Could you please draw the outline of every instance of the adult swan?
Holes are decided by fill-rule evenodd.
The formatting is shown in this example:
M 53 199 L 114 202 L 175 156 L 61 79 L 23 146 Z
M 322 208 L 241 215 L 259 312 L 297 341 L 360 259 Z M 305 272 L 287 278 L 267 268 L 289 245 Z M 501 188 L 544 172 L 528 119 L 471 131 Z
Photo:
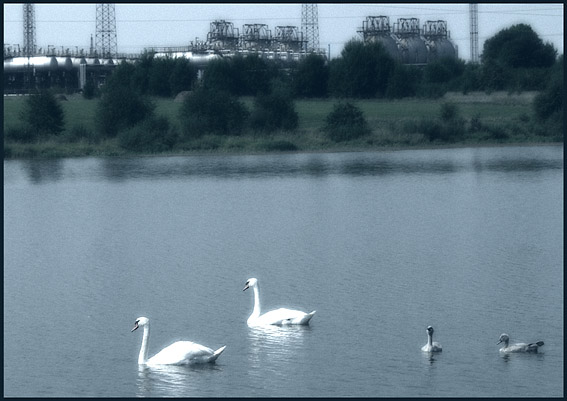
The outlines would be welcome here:
M 313 311 L 310 313 L 306 313 L 301 311 L 284 308 L 273 310 L 261 315 L 261 311 L 259 295 L 258 282 L 257 278 L 249 278 L 246 283 L 243 291 L 252 288 L 254 292 L 254 309 L 247 321 L 248 326 L 277 325 L 307 325 L 315 313 L 317 311 Z
M 163 349 L 151 358 L 147 360 L 148 348 L 148 344 L 150 332 L 149 319 L 145 317 L 140 317 L 136 319 L 134 327 L 131 331 L 135 331 L 140 327 L 144 327 L 142 343 L 138 359 L 138 365 L 180 365 L 206 363 L 214 362 L 227 346 L 221 347 L 215 351 L 202 345 L 188 341 L 178 341 Z

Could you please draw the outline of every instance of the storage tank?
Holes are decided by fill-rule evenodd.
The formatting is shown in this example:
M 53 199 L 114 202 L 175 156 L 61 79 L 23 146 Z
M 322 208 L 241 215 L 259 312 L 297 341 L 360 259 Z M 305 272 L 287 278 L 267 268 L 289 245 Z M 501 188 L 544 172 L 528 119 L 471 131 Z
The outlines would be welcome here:
M 392 58 L 399 61 L 401 60 L 401 56 L 396 40 L 392 35 L 388 16 L 367 16 L 363 24 L 362 28 L 357 32 L 362 35 L 364 43 L 378 42 L 382 45 Z
M 423 35 L 425 38 L 429 53 L 428 58 L 429 61 L 434 61 L 443 58 L 458 58 L 457 46 L 453 44 L 449 38 L 449 34 L 446 21 L 440 20 L 435 21 L 426 21 L 423 28 Z
M 428 49 L 426 45 L 425 39 L 421 37 L 419 25 L 419 19 L 415 18 L 400 18 L 394 27 L 394 34 L 397 39 L 398 49 L 400 50 L 402 63 L 407 64 L 426 64 L 428 60 Z
M 72 61 L 70 57 L 55 57 L 57 61 L 58 65 L 59 68 L 62 69 L 69 70 L 73 69 L 73 65 Z
M 31 67 L 39 71 L 55 71 L 58 67 L 58 62 L 55 57 L 41 56 L 36 56 L 32 57 L 19 57 L 9 58 L 4 60 L 4 72 L 15 72 L 24 71 L 26 67 Z

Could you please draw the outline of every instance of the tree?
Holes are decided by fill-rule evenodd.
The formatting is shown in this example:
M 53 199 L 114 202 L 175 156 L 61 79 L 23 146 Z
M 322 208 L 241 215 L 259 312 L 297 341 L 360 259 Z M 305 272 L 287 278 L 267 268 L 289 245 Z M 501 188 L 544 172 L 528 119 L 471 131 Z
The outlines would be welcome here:
M 390 56 L 381 44 L 377 42 L 366 43 L 356 40 L 351 40 L 346 44 L 341 53 L 341 57 L 336 61 L 330 64 L 329 88 L 330 92 L 336 96 L 343 97 L 351 97 L 364 98 L 381 97 L 385 95 L 390 75 L 394 69 L 395 63 L 394 59 Z
M 173 63 L 173 68 L 170 74 L 169 78 L 169 82 L 171 95 L 175 96 L 180 92 L 190 90 L 197 77 L 197 70 L 191 62 L 185 58 L 176 58 Z
M 297 97 L 326 97 L 327 93 L 329 70 L 324 58 L 322 56 L 314 54 L 310 54 L 300 62 L 293 76 L 294 80 L 294 92 Z
M 230 135 L 239 135 L 249 114 L 244 104 L 228 92 L 214 88 L 199 87 L 186 97 L 183 102 L 179 112 L 179 116 L 183 130 L 184 135 L 189 138 L 194 138 L 199 137 L 205 134 Z
M 148 83 L 148 90 L 151 95 L 166 97 L 171 97 L 170 76 L 173 69 L 174 60 L 166 56 L 166 58 L 154 58 L 149 72 Z
M 146 50 L 141 56 L 139 60 L 135 64 L 135 68 L 132 75 L 131 80 L 133 87 L 135 87 L 139 93 L 144 94 L 148 93 L 149 78 L 154 58 L 154 53 Z
M 134 126 L 139 122 L 153 114 L 155 106 L 149 99 L 143 98 L 141 94 L 135 90 L 131 80 L 132 75 L 135 68 L 133 65 L 124 62 L 115 68 L 113 73 L 109 78 L 102 89 L 102 94 L 101 99 L 97 107 L 97 113 L 95 119 L 95 123 L 99 132 L 104 136 L 110 137 L 114 137 L 120 130 Z
M 549 67 L 554 64 L 557 52 L 551 43 L 544 44 L 537 34 L 533 30 L 528 24 L 518 24 L 502 30 L 492 37 L 486 40 L 483 48 L 482 59 L 483 63 L 494 62 L 508 68 L 526 68 Z
M 32 136 L 36 137 L 42 135 L 59 135 L 64 129 L 64 111 L 51 91 L 43 90 L 37 94 L 28 96 L 23 107 L 20 117 L 25 126 L 29 129 Z
M 209 62 L 203 73 L 203 86 L 209 90 L 220 91 L 225 91 L 234 94 L 238 93 L 238 87 L 237 74 L 234 73 L 230 60 L 226 59 L 216 59 Z
M 563 135 L 564 129 L 564 100 L 565 96 L 564 85 L 564 57 L 561 57 L 554 67 L 551 72 L 549 81 L 545 89 L 534 98 L 533 105 L 533 109 L 537 119 L 541 122 L 550 122 L 551 124 L 547 129 L 547 134 L 555 136 Z
M 385 94 L 387 98 L 399 98 L 415 96 L 417 89 L 416 90 L 419 80 L 419 70 L 401 64 L 397 64 L 389 78 L 387 89 Z
M 255 96 L 259 93 L 267 93 L 270 89 L 270 81 L 277 76 L 277 71 L 274 67 L 273 63 L 265 60 L 254 54 L 245 57 L 238 55 L 231 60 L 232 74 L 236 77 L 234 89 L 234 94 L 240 96 Z

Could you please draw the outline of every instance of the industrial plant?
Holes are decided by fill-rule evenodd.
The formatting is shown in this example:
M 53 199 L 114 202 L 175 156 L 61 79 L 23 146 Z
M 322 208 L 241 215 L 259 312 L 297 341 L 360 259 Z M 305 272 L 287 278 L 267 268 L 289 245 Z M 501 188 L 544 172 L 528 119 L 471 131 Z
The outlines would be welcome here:
M 88 49 L 70 48 L 59 46 L 38 47 L 35 35 L 35 13 L 33 4 L 27 3 L 23 5 L 24 27 L 24 46 L 4 44 L 4 93 L 24 93 L 34 88 L 56 86 L 71 91 L 82 91 L 88 79 L 100 86 L 118 63 L 123 61 L 135 63 L 143 54 L 122 54 L 117 52 L 116 22 L 113 4 L 96 4 L 96 31 Z M 185 46 L 171 47 L 148 47 L 144 52 L 152 53 L 156 57 L 186 58 L 202 71 L 211 60 L 241 56 L 256 55 L 261 58 L 280 61 L 283 65 L 300 60 L 313 53 L 328 57 L 324 49 L 319 48 L 318 12 L 316 4 L 301 4 L 301 26 L 276 26 L 273 31 L 265 24 L 244 24 L 240 29 L 231 22 L 224 20 L 212 21 L 205 40 L 190 41 Z M 389 16 L 367 16 L 357 32 L 365 43 L 380 42 L 393 58 L 404 64 L 421 66 L 445 57 L 458 58 L 458 48 L 451 40 L 446 21 L 438 20 L 426 21 L 422 27 L 418 18 L 400 18 L 391 25 Z

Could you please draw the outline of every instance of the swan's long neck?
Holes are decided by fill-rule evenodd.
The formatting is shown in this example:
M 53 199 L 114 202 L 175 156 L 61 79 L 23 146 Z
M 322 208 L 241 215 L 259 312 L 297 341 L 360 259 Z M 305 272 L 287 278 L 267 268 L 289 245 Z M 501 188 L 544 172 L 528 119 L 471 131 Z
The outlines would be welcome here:
M 433 340 L 432 336 L 433 337 L 432 333 L 428 333 L 428 346 L 430 346 L 430 348 L 433 344 Z
M 149 340 L 150 332 L 149 322 L 144 325 L 143 331 L 143 335 L 141 348 L 139 353 L 138 364 L 145 364 L 147 360 L 148 350 L 148 344 Z
M 249 319 L 254 319 L 259 317 L 261 312 L 259 293 L 258 285 L 253 286 L 254 296 L 254 306 L 253 311 Z

